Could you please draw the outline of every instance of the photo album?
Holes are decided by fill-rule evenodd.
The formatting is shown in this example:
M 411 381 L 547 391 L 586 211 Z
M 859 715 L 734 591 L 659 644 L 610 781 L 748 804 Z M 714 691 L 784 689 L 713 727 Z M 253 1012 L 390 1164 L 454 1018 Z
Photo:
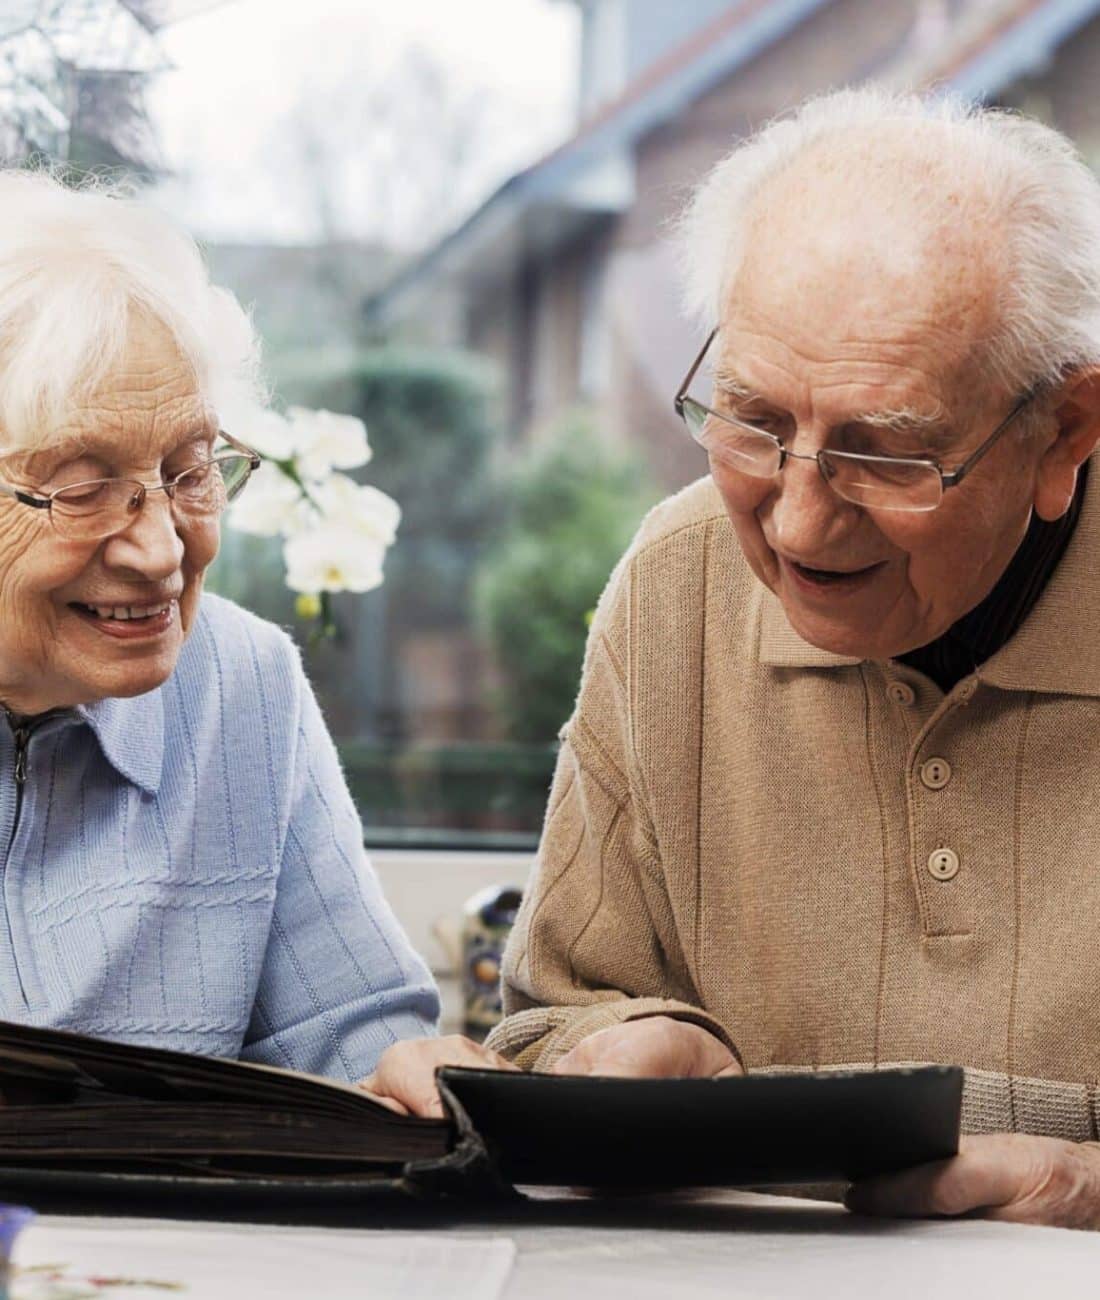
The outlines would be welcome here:
M 193 1184 L 274 1198 L 302 1193 L 339 1199 L 377 1190 L 430 1198 L 511 1196 L 518 1186 L 663 1188 L 772 1185 L 849 1180 L 949 1156 L 957 1152 L 963 1072 L 953 1067 L 753 1074 L 722 1079 L 625 1079 L 442 1068 L 436 1077 L 448 1118 L 431 1120 L 394 1113 L 354 1085 L 247 1063 L 105 1041 L 72 1033 L 0 1022 L 0 1192 L 58 1181 L 94 1196 L 110 1186 L 151 1193 Z

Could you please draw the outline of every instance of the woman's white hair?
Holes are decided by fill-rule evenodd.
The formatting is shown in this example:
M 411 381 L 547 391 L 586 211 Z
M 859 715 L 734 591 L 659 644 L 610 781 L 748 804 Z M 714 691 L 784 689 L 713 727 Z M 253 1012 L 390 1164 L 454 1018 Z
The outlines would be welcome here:
M 1063 135 L 1033 120 L 944 96 L 926 98 L 871 88 L 833 92 L 813 99 L 739 144 L 699 185 L 679 221 L 677 232 L 687 307 L 704 330 L 718 323 L 742 261 L 748 215 L 766 182 L 795 166 L 810 149 L 844 142 L 854 131 L 871 140 L 880 126 L 896 137 L 899 125 L 905 131 L 907 148 L 922 153 L 934 175 L 952 174 L 964 190 L 976 194 L 993 222 L 990 232 L 1002 272 L 996 314 L 998 323 L 983 349 L 988 378 L 1014 392 L 1057 379 L 1068 370 L 1100 361 L 1100 183 Z M 934 202 L 935 189 L 925 188 L 924 195 Z
M 0 454 L 36 450 L 57 441 L 66 416 L 100 383 L 123 352 L 135 315 L 159 322 L 168 330 L 194 372 L 200 393 L 219 419 L 262 402 L 257 338 L 248 317 L 230 291 L 212 286 L 199 250 L 190 236 L 165 215 L 120 184 L 92 177 L 71 188 L 49 173 L 2 169 L 0 173 Z

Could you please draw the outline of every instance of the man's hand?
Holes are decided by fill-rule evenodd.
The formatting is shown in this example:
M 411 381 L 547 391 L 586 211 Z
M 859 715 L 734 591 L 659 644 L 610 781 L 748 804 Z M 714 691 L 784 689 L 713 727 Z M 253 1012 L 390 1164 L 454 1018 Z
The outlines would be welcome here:
M 359 1086 L 382 1104 L 399 1113 L 442 1119 L 444 1112 L 435 1083 L 435 1071 L 441 1065 L 486 1069 L 517 1070 L 516 1066 L 502 1056 L 462 1036 L 453 1035 L 440 1038 L 405 1040 L 392 1045 L 383 1054 L 374 1073 L 361 1081 Z
M 698 1025 L 664 1016 L 653 1016 L 608 1027 L 589 1036 L 555 1062 L 550 1072 L 562 1074 L 632 1077 L 713 1077 L 739 1075 L 744 1072 L 737 1059 L 719 1039 Z
M 848 1208 L 858 1213 L 903 1217 L 949 1216 L 977 1212 L 988 1219 L 1073 1228 L 1100 1229 L 1100 1149 L 1095 1145 L 1019 1134 L 962 1137 L 958 1156 L 854 1184 L 846 1197 Z

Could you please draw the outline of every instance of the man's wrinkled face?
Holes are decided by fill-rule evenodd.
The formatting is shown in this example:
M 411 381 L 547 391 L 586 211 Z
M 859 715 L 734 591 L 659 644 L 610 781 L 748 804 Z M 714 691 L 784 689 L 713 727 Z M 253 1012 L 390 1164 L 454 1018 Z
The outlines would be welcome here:
M 0 496 L 0 700 L 15 713 L 33 713 L 114 696 L 132 696 L 158 687 L 171 673 L 196 613 L 204 572 L 218 551 L 218 518 L 177 516 L 164 492 L 152 493 L 124 531 L 95 543 L 62 538 L 45 512 Z M 60 444 L 34 454 L 10 456 L 0 465 L 0 479 L 43 496 L 63 486 L 99 477 L 119 476 L 156 484 L 208 456 L 217 430 L 186 361 L 164 329 L 135 320 L 128 347 L 101 385 L 65 423 Z
M 978 388 L 978 345 L 992 327 L 995 281 L 986 261 L 952 227 L 920 229 L 900 211 L 869 212 L 823 185 L 779 181 L 762 215 L 749 227 L 748 250 L 715 339 L 716 407 L 774 432 L 793 451 L 811 454 L 824 447 L 901 456 L 929 454 L 948 470 L 961 464 L 1007 414 L 1017 395 Z M 890 658 L 933 640 L 985 597 L 1006 567 L 1027 529 L 1040 459 L 1050 440 L 1039 434 L 1025 440 L 1010 430 L 933 512 L 911 513 L 867 509 L 845 502 L 824 482 L 815 463 L 792 459 L 774 480 L 752 479 L 712 459 L 712 472 L 747 558 L 758 577 L 777 595 L 794 630 L 808 642 L 836 653 L 874 659 Z

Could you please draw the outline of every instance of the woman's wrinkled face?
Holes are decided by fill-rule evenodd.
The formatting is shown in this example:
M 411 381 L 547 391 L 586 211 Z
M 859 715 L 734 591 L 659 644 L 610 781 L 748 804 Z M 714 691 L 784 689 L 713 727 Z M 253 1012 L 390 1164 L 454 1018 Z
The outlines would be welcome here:
M 48 513 L 0 496 L 0 701 L 13 712 L 25 714 L 147 692 L 169 678 L 195 617 L 205 571 L 218 550 L 218 518 L 178 516 L 164 492 L 151 493 L 123 531 L 95 543 L 69 540 L 59 534 Z M 208 456 L 218 429 L 200 395 L 193 372 L 166 330 L 136 320 L 124 355 L 82 407 L 71 412 L 57 444 L 37 453 L 10 456 L 0 463 L 0 478 L 7 483 L 41 495 L 83 480 L 116 476 L 156 484 Z

